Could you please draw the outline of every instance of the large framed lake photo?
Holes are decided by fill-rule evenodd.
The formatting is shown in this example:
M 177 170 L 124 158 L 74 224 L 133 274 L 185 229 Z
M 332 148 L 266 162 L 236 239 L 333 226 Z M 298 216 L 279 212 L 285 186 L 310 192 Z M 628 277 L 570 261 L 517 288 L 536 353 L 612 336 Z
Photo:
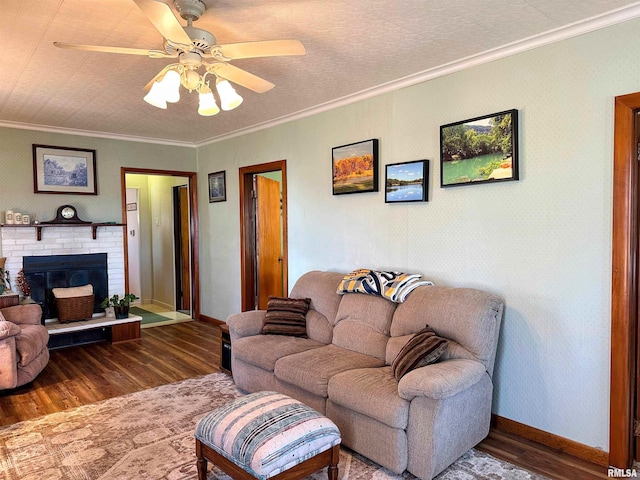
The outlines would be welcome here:
M 364 141 L 332 148 L 333 190 L 333 195 L 369 192 L 378 192 L 378 139 L 371 139 Z
M 513 109 L 446 125 L 440 127 L 441 167 L 440 171 L 441 181 L 441 187 L 448 187 L 484 183 L 518 180 L 518 113 L 517 109 Z
M 34 193 L 97 195 L 96 160 L 96 151 L 84 149 L 33 144 Z
M 408 162 L 386 165 L 385 172 L 385 203 L 408 202 L 420 202 L 428 200 L 428 186 L 429 164 L 428 159 Z

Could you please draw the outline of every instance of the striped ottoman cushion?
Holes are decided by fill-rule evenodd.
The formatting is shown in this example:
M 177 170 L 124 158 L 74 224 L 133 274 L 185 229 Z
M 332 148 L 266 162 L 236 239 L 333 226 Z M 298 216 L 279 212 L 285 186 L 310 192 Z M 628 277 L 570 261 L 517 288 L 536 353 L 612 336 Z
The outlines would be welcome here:
M 340 443 L 341 439 L 339 430 L 333 422 L 316 411 L 300 402 L 282 394 L 266 391 L 247 395 L 217 409 L 202 418 L 197 426 L 195 435 L 197 439 L 257 478 L 266 479 L 284 471 Z

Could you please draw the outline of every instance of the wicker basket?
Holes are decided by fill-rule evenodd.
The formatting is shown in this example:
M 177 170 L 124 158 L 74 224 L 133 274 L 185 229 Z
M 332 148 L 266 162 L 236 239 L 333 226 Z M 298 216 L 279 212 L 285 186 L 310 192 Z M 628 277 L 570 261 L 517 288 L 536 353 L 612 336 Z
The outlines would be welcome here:
M 84 296 L 64 298 L 57 298 L 55 299 L 58 312 L 58 322 L 63 323 L 74 321 L 83 320 L 92 318 L 94 307 L 94 295 L 88 295 Z

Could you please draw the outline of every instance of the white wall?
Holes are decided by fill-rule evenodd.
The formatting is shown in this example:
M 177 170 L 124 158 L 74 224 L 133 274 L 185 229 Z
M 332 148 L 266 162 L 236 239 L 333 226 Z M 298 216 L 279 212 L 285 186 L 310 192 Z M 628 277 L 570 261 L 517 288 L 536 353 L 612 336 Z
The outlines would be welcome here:
M 613 97 L 640 90 L 640 21 L 636 20 L 591 33 L 290 123 L 198 148 L 201 251 L 202 313 L 221 319 L 240 310 L 238 167 L 283 159 L 287 159 L 290 286 L 306 270 L 322 269 L 346 272 L 359 266 L 418 272 L 440 285 L 476 287 L 501 295 L 507 302 L 495 375 L 495 414 L 604 450 L 608 449 L 611 212 Z M 445 189 L 439 187 L 439 125 L 513 108 L 519 109 L 521 181 L 489 185 L 476 185 Z M 383 192 L 337 196 L 331 194 L 331 147 L 371 138 L 380 138 L 381 177 L 385 164 L 426 158 L 431 160 L 429 203 L 385 205 Z M 227 202 L 207 204 L 207 171 L 227 170 Z
M 152 303 L 153 299 L 154 284 L 152 252 L 153 248 L 151 236 L 152 229 L 151 212 L 151 202 L 148 182 L 149 176 L 141 174 L 126 174 L 126 186 L 129 188 L 134 188 L 138 189 L 138 219 L 139 223 L 138 240 L 140 245 L 139 254 L 140 270 L 141 304 L 147 304 Z

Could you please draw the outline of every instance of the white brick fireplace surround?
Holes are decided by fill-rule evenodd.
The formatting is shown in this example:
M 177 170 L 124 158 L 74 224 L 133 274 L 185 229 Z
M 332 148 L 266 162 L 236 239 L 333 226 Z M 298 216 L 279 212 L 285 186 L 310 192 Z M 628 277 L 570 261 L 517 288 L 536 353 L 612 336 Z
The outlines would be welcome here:
M 97 227 L 96 239 L 92 239 L 92 227 L 84 226 L 48 227 L 41 224 L 42 230 L 41 240 L 37 241 L 36 228 L 22 227 L 14 227 L 3 225 L 1 229 L 2 256 L 7 257 L 5 269 L 10 272 L 12 290 L 18 291 L 15 282 L 16 275 L 23 267 L 23 256 L 65 255 L 99 253 L 107 253 L 107 266 L 109 295 L 124 293 L 124 249 L 123 240 L 124 228 L 120 225 Z

